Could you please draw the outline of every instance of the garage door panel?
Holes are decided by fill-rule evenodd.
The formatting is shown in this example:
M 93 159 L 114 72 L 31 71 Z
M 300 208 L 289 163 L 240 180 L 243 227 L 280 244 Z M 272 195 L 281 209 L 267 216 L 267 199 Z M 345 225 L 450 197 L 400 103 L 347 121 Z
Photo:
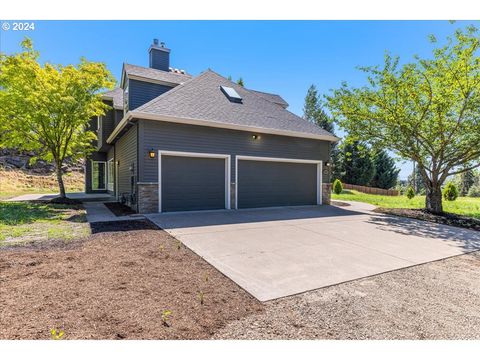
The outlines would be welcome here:
M 279 206 L 315 205 L 317 202 L 317 164 L 245 160 L 238 160 L 238 208 L 245 208 Z
M 225 209 L 225 159 L 221 158 L 208 158 L 176 156 L 167 156 L 163 155 L 161 162 L 162 169 L 161 174 L 162 193 L 161 196 L 162 211 L 179 211 Z

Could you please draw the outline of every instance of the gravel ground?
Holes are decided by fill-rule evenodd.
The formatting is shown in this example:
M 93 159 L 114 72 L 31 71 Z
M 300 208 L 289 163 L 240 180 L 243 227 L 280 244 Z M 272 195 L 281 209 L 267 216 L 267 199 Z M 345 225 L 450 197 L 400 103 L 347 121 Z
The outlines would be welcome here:
M 264 313 L 252 315 L 230 323 L 214 335 L 215 339 L 480 339 L 480 253 L 477 252 L 379 275 L 268 302 Z
M 95 224 L 94 233 L 88 240 L 78 240 L 63 246 L 54 242 L 34 248 L 23 248 L 17 247 L 0 250 L 0 339 L 49 339 L 51 329 L 64 331 L 66 339 L 203 339 L 211 337 L 218 328 L 223 327 L 226 323 L 263 310 L 264 306 L 168 234 L 158 229 L 153 230 L 150 222 L 132 221 Z M 167 310 L 171 312 L 164 325 L 161 315 Z

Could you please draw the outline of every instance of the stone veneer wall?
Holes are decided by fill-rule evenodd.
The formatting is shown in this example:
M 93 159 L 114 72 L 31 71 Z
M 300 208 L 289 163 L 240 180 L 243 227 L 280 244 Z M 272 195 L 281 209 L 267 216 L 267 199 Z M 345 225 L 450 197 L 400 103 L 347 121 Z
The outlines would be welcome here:
M 158 213 L 158 203 L 159 199 L 158 192 L 158 183 L 151 183 L 145 184 L 139 183 L 137 184 L 138 194 L 137 198 L 138 200 L 138 213 Z
M 331 193 L 332 185 L 329 183 L 323 183 L 322 186 L 322 204 L 330 205 L 331 201 Z

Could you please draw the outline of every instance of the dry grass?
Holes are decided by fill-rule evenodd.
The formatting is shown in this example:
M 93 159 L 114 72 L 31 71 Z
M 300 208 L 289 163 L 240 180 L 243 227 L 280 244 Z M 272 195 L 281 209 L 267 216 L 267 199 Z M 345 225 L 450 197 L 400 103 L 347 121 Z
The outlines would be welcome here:
M 6 199 L 25 194 L 34 193 L 58 193 L 58 186 L 55 174 L 43 175 L 39 175 L 20 170 L 12 170 L 0 169 L 0 200 Z M 64 175 L 64 180 L 67 192 L 80 192 L 84 190 L 84 174 L 79 172 L 72 172 Z

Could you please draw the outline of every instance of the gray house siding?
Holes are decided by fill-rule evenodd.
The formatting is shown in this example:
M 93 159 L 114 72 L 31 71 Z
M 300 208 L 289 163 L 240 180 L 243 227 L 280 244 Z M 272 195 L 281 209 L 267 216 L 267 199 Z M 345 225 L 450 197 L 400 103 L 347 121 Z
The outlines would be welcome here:
M 169 65 L 170 67 L 169 58 L 169 51 L 158 49 L 152 47 L 150 50 L 149 55 L 149 63 L 150 67 L 156 69 L 164 71 L 169 71 Z
M 129 82 L 129 97 L 128 102 L 129 110 L 133 110 L 138 107 L 146 103 L 173 88 L 168 86 L 158 84 L 130 79 Z
M 129 194 L 136 193 L 137 169 L 137 125 L 133 125 L 115 144 L 115 160 L 118 161 L 118 192 L 120 197 L 124 194 Z
M 93 152 L 87 159 L 85 165 L 85 192 L 88 193 L 103 193 L 106 191 L 104 190 L 92 190 L 92 173 L 91 162 L 92 160 L 97 161 L 105 161 L 107 160 L 106 153 L 102 152 Z
M 122 119 L 124 115 L 124 111 L 122 110 L 115 109 L 115 114 L 114 125 L 114 129 Z
M 114 129 L 114 123 L 115 119 L 114 118 L 115 114 L 113 108 L 106 111 L 105 115 L 101 116 L 101 127 L 97 129 L 97 151 L 107 151 L 110 147 L 110 145 L 106 143 L 107 137 L 111 134 Z M 104 102 L 110 106 L 113 106 L 112 102 Z
M 231 155 L 231 180 L 235 180 L 235 155 L 241 155 L 286 158 L 328 161 L 330 156 L 330 143 L 326 141 L 265 134 L 259 134 L 260 138 L 255 141 L 252 137 L 253 133 L 249 132 L 209 127 L 145 120 L 139 120 L 139 182 L 158 182 L 158 158 L 150 159 L 148 153 L 150 149 L 161 150 L 226 154 Z M 329 182 L 328 178 L 324 175 L 323 182 Z

